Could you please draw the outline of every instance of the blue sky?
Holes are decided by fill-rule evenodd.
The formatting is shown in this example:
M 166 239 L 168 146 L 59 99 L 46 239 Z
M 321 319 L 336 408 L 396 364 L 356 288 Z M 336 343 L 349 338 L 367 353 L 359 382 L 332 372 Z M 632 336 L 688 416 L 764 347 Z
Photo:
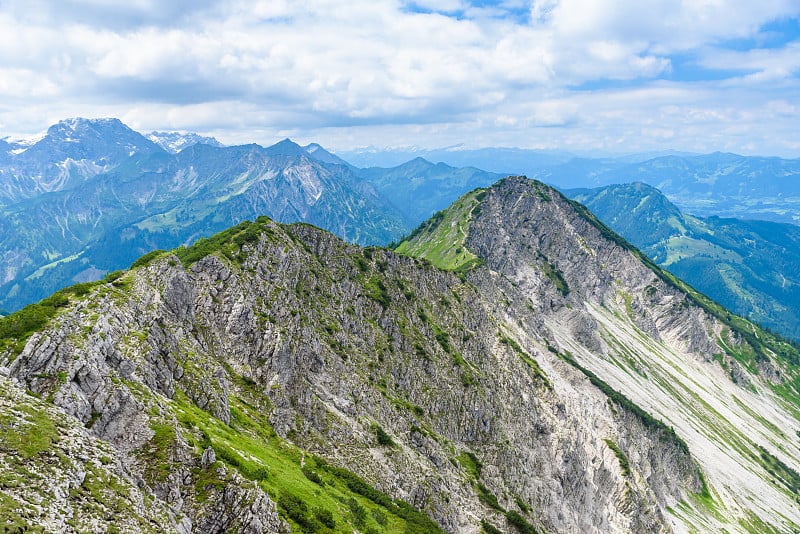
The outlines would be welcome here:
M 614 153 L 674 149 L 699 152 L 724 151 L 800 158 L 800 0 L 473 0 L 320 0 L 314 1 L 160 0 L 0 0 L 0 137 L 34 135 L 62 118 L 115 116 L 138 130 L 183 130 L 214 135 L 226 143 L 258 142 L 266 145 L 287 136 L 341 150 L 365 147 L 509 146 Z

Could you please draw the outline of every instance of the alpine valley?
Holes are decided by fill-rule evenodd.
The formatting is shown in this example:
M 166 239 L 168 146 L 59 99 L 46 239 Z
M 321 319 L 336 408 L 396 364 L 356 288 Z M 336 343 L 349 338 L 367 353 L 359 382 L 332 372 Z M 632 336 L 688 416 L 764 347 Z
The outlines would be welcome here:
M 283 225 L 263 216 L 171 252 L 155 251 L 99 281 L 75 285 L 0 320 L 0 529 L 11 532 L 534 532 L 792 532 L 800 529 L 800 350 L 729 312 L 666 272 L 600 222 L 586 208 L 541 182 L 510 176 L 487 188 L 474 189 L 428 220 L 393 250 L 353 245 L 308 224 Z M 177 162 L 156 149 L 145 161 Z M 194 152 L 221 150 L 198 145 Z

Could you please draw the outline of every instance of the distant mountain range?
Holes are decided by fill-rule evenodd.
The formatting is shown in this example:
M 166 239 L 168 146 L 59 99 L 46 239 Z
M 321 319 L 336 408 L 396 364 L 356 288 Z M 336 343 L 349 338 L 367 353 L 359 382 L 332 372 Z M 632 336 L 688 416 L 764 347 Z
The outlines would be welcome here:
M 510 148 L 498 148 L 466 149 L 457 145 L 456 147 L 429 150 L 423 149 L 381 149 L 373 147 L 340 152 L 338 155 L 360 168 L 375 167 L 394 167 L 414 159 L 421 158 L 433 162 L 439 162 L 458 167 L 474 167 L 504 175 L 517 174 L 533 174 L 538 170 L 561 164 L 574 159 L 575 155 L 565 151 Z
M 800 159 L 789 159 L 743 156 L 718 152 L 702 155 L 671 151 L 604 157 L 577 156 L 564 151 L 505 148 L 488 148 L 473 150 L 454 147 L 440 150 L 388 150 L 366 149 L 340 153 L 343 158 L 358 166 L 390 166 L 418 157 L 455 166 L 470 166 L 504 175 L 513 174 L 524 175 L 544 181 L 561 189 L 578 188 L 592 188 L 621 183 L 642 182 L 658 188 L 674 203 L 687 213 L 703 216 L 721 216 L 800 224 Z
M 415 227 L 435 212 L 445 208 L 454 200 L 466 192 L 479 187 L 486 187 L 500 179 L 505 175 L 483 171 L 473 167 L 457 168 L 441 163 L 434 164 L 422 158 L 417 158 L 393 168 L 374 167 L 360 170 L 359 174 L 374 186 L 379 193 L 385 198 L 404 216 L 409 229 Z
M 657 188 L 684 211 L 698 216 L 716 216 L 766 220 L 800 224 L 800 159 L 788 159 L 740 156 L 735 154 L 715 153 L 689 157 L 662 157 L 610 170 L 596 177 L 599 185 L 615 183 L 644 182 Z
M 359 169 L 314 143 L 303 147 L 287 139 L 266 148 L 255 144 L 226 147 L 213 138 L 190 133 L 158 132 L 142 135 L 116 119 L 68 119 L 51 126 L 43 137 L 29 144 L 0 141 L 0 308 L 11 312 L 72 283 L 96 280 L 111 271 L 126 267 L 139 256 L 154 249 L 171 249 L 211 235 L 247 219 L 267 215 L 279 222 L 306 222 L 324 228 L 353 243 L 378 246 L 398 239 L 436 211 L 442 209 L 467 190 L 493 183 L 502 176 L 474 169 L 459 169 L 418 159 L 395 168 Z
M 800 339 L 800 227 L 790 224 L 716 217 L 696 217 L 684 214 L 657 189 L 642 183 L 635 183 L 584 190 L 566 190 L 567 195 L 584 204 L 601 220 L 645 253 L 657 263 L 729 309 L 795 339 Z
M 91 120 L 75 119 L 54 124 L 42 139 L 27 147 L 7 143 L 0 169 L 0 276 L 0 307 L 11 311 L 75 282 L 97 279 L 108 271 L 122 268 L 144 253 L 157 248 L 173 248 L 265 214 L 281 222 L 303 221 L 325 228 L 350 241 L 362 244 L 383 244 L 398 238 L 410 228 L 401 214 L 351 168 L 317 145 L 304 148 L 288 140 L 266 148 L 255 145 L 222 147 L 208 138 L 178 134 L 151 134 L 149 139 L 114 119 Z
M 800 161 L 718 154 L 647 154 L 610 158 L 578 158 L 566 152 L 502 149 L 332 153 L 316 143 L 301 146 L 287 139 L 267 148 L 256 145 L 225 147 L 215 139 L 190 133 L 158 132 L 142 135 L 115 119 L 69 119 L 54 125 L 40 139 L 26 143 L 0 139 L 0 308 L 12 311 L 70 284 L 97 279 L 110 271 L 123 268 L 146 251 L 179 247 L 243 221 L 265 214 L 280 222 L 309 222 L 359 245 L 383 245 L 397 240 L 467 191 L 492 184 L 505 174 L 525 172 L 559 186 L 596 186 L 636 179 L 663 188 L 663 194 L 644 185 L 570 192 L 619 233 L 646 252 L 652 259 L 735 311 L 797 340 L 800 311 L 797 227 L 709 217 L 714 214 L 797 222 L 800 218 Z M 395 166 L 358 166 L 416 154 L 413 158 Z
M 145 137 L 155 143 L 168 152 L 176 154 L 184 149 L 197 144 L 207 145 L 217 147 L 221 147 L 225 146 L 216 139 L 212 137 L 202 136 L 195 133 L 163 132 L 153 131 Z

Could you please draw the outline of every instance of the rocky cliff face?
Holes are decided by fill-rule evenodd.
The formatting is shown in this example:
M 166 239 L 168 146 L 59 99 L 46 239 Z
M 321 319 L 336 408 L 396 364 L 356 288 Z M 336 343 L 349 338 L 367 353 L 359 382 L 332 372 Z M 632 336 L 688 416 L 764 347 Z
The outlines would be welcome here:
M 600 219 L 646 254 L 655 262 L 734 312 L 769 328 L 790 339 L 800 340 L 800 229 L 797 225 L 753 220 L 723 219 L 716 217 L 701 218 L 684 214 L 658 190 L 641 183 L 609 186 L 597 189 L 565 191 L 567 195 L 585 205 Z
M 792 368 L 765 346 L 753 346 L 700 301 L 645 264 L 619 240 L 553 190 L 525 179 L 508 179 L 489 189 L 469 194 L 398 250 L 445 266 L 383 250 L 349 246 L 328 233 L 306 225 L 282 226 L 265 219 L 239 226 L 187 250 L 152 255 L 121 276 L 60 293 L 37 307 L 3 320 L 5 351 L 0 363 L 17 382 L 12 399 L 23 399 L 22 388 L 53 403 L 37 409 L 84 425 L 73 430 L 107 452 L 120 483 L 135 488 L 149 506 L 131 509 L 131 520 L 114 525 L 122 530 L 238 531 L 435 532 L 513 531 L 528 532 L 660 532 L 702 530 L 788 529 L 800 520 L 790 492 L 798 455 L 792 412 L 770 392 L 791 377 Z M 78 527 L 48 518 L 79 508 L 101 531 L 109 521 L 97 508 L 64 496 L 47 513 L 29 505 L 46 497 L 17 491 L 6 494 L 0 518 L 66 529 Z M 763 352 L 751 365 L 746 350 Z
M 592 379 L 618 392 L 676 431 L 705 473 L 707 488 L 699 492 L 713 498 L 706 502 L 695 496 L 671 508 L 676 530 L 699 528 L 710 531 L 727 530 L 790 531 L 797 522 L 797 470 L 799 454 L 797 435 L 797 348 L 730 314 L 667 273 L 659 270 L 582 208 L 542 184 L 521 178 L 510 178 L 492 188 L 462 197 L 445 215 L 418 230 L 399 250 L 456 271 L 485 261 L 485 268 L 476 269 L 466 276 L 496 305 L 492 314 L 546 344 L 543 361 L 554 352 Z M 547 362 L 537 361 L 550 374 Z M 712 514 L 709 507 L 725 512 Z

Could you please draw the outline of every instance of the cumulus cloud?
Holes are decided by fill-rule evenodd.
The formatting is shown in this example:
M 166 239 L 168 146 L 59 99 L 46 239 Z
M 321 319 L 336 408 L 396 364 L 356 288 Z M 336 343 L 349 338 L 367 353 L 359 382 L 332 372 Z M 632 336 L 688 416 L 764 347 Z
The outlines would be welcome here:
M 769 22 L 800 16 L 795 0 L 697 0 L 692 2 L 615 0 L 506 0 L 497 2 L 369 0 L 177 0 L 173 2 L 90 0 L 0 0 L 0 124 L 8 134 L 42 131 L 52 119 L 77 115 L 115 115 L 142 129 L 189 129 L 212 133 L 230 141 L 269 141 L 288 133 L 343 149 L 382 136 L 434 146 L 456 143 L 532 146 L 545 142 L 610 148 L 627 143 L 680 143 L 683 149 L 708 144 L 708 138 L 729 144 L 709 129 L 739 108 L 755 117 L 769 110 L 768 102 L 786 103 L 772 124 L 746 119 L 758 131 L 747 145 L 769 153 L 795 149 L 797 133 L 786 134 L 784 124 L 797 119 L 798 35 L 783 46 L 767 50 L 725 46 L 730 40 L 756 40 Z M 694 79 L 682 79 L 675 58 L 694 64 Z M 709 75 L 733 69 L 731 76 Z M 712 119 L 696 121 L 703 111 Z M 656 117 L 666 123 L 650 125 Z

